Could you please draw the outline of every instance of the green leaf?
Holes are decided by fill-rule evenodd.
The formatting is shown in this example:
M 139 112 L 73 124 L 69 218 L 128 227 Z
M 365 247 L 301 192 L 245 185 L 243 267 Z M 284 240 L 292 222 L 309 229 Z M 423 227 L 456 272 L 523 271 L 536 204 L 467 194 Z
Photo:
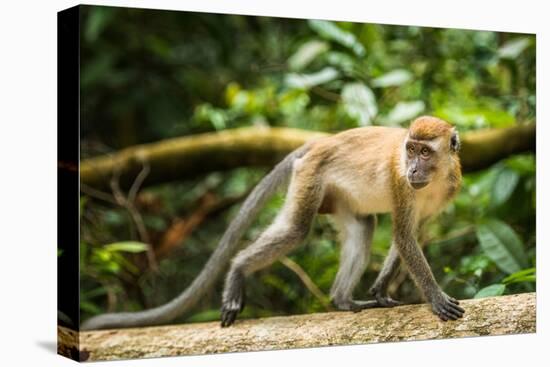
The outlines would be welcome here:
M 120 226 L 125 224 L 125 220 L 126 220 L 123 214 L 119 212 L 112 210 L 106 210 L 103 214 L 103 219 L 108 225 L 115 226 Z
M 80 297 L 81 295 L 81 300 L 88 300 L 95 297 L 107 294 L 107 289 L 103 287 L 99 287 L 88 291 L 82 291 Z
M 522 155 L 517 155 L 510 158 L 506 160 L 506 166 L 512 169 L 521 175 L 534 175 L 536 171 L 536 163 L 534 154 L 524 154 Z
M 371 85 L 374 87 L 380 88 L 394 86 L 398 86 L 402 85 L 406 83 L 412 79 L 412 73 L 406 70 L 402 69 L 396 69 L 376 78 L 371 81 Z
M 219 320 L 218 319 L 220 315 L 220 311 L 217 309 L 210 309 L 212 310 L 208 310 L 197 313 L 193 315 L 186 319 L 187 322 L 206 322 L 210 321 Z
M 80 304 L 80 309 L 91 314 L 98 314 L 102 312 L 102 310 L 97 306 L 94 303 L 85 301 L 81 301 Z
M 378 108 L 374 94 L 371 89 L 364 84 L 360 83 L 347 83 L 342 90 L 342 100 L 346 111 L 349 116 L 357 121 L 359 125 L 363 126 L 370 125 L 378 112 Z
M 385 125 L 397 125 L 404 122 L 408 121 L 421 114 L 425 109 L 425 105 L 423 101 L 411 101 L 409 102 L 400 102 L 385 116 L 380 118 L 380 122 Z
M 332 22 L 323 20 L 308 20 L 308 23 L 311 29 L 318 33 L 322 37 L 329 40 L 336 42 L 346 47 L 351 49 L 358 56 L 364 56 L 366 53 L 366 51 L 362 44 L 356 39 L 355 35 L 340 28 Z
M 296 71 L 301 70 L 312 62 L 316 57 L 325 52 L 329 49 L 329 45 L 325 42 L 320 41 L 316 40 L 312 40 L 303 44 L 288 60 L 288 64 L 290 69 Z
M 485 128 L 489 127 L 500 128 L 511 126 L 515 124 L 515 117 L 511 114 L 494 106 L 485 106 L 481 105 L 469 108 L 460 107 L 450 105 L 452 106 L 442 106 L 436 109 L 433 114 L 446 120 L 451 121 L 456 125 L 468 128 Z
M 105 245 L 104 248 L 109 251 L 114 252 L 122 251 L 124 252 L 137 253 L 146 251 L 148 248 L 147 244 L 135 241 L 126 241 L 124 242 L 119 242 Z
M 195 114 L 200 121 L 207 121 L 211 123 L 216 130 L 221 130 L 226 128 L 227 118 L 227 114 L 224 110 L 214 107 L 208 103 L 200 105 L 195 109 Z M 241 92 L 238 94 L 243 95 L 243 93 Z M 236 97 L 235 100 L 239 100 Z
M 354 58 L 348 54 L 342 52 L 333 51 L 326 53 L 325 58 L 327 63 L 339 69 L 345 73 L 351 74 L 356 66 L 356 62 Z
M 82 214 L 85 208 L 88 201 L 88 198 L 85 196 L 80 196 L 79 204 L 80 212 L 79 210 L 79 215 L 82 216 Z
M 287 75 L 285 79 L 285 84 L 291 88 L 306 89 L 310 88 L 314 86 L 329 82 L 337 78 L 339 74 L 337 70 L 331 67 L 326 67 L 321 70 L 315 73 L 309 74 L 300 74 L 292 73 Z
M 530 44 L 530 39 L 526 37 L 519 37 L 506 42 L 505 44 L 498 49 L 498 54 L 500 58 L 507 59 L 516 59 Z
M 91 42 L 95 41 L 109 22 L 113 14 L 112 9 L 105 7 L 94 7 L 90 9 L 87 23 L 85 27 L 84 36 L 87 42 Z
M 486 254 L 503 272 L 510 274 L 517 272 L 526 267 L 527 262 L 523 244 L 521 240 L 511 227 L 505 223 L 495 219 L 491 219 L 479 225 L 477 229 L 477 236 L 480 244 L 483 250 Z
M 279 104 L 281 112 L 286 116 L 297 115 L 304 112 L 310 101 L 309 95 L 303 90 L 294 89 L 283 92 L 279 96 Z
M 474 298 L 483 298 L 488 297 L 499 296 L 503 294 L 506 288 L 507 287 L 503 284 L 495 284 L 484 288 L 477 292 L 474 296 Z
M 120 271 L 122 267 L 120 266 L 122 265 L 117 262 L 113 261 L 109 261 L 102 265 L 103 270 L 110 273 L 114 274 L 118 274 Z
M 510 275 L 502 280 L 502 283 L 507 284 L 517 283 L 524 282 L 535 282 L 536 280 L 536 268 L 532 267 L 534 268 L 531 268 L 525 269 Z
M 498 206 L 506 202 L 510 197 L 514 191 L 519 181 L 520 176 L 517 172 L 511 169 L 504 168 L 495 176 L 495 180 L 492 188 L 491 197 L 491 204 L 494 206 Z

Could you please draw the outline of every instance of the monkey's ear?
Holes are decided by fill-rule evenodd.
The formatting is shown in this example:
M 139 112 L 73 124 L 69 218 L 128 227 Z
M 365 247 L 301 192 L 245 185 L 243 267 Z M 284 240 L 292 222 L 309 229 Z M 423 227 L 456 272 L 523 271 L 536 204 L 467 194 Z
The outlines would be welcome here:
M 456 152 L 458 152 L 460 149 L 460 139 L 458 133 L 458 132 L 454 127 L 451 134 L 450 143 L 450 147 L 451 151 Z

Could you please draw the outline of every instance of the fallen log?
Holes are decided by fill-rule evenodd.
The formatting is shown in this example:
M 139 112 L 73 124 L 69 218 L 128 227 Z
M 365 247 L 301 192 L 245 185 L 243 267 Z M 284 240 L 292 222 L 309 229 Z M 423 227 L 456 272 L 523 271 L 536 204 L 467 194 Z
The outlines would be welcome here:
M 228 328 L 221 328 L 218 322 L 200 323 L 125 329 L 80 332 L 78 341 L 73 331 L 62 327 L 58 328 L 60 350 L 72 351 L 72 355 L 89 361 L 186 355 L 299 348 L 384 342 L 453 338 L 475 336 L 532 333 L 536 332 L 536 293 L 525 293 L 506 296 L 460 301 L 466 312 L 463 318 L 457 321 L 443 322 L 431 313 L 429 304 L 409 305 L 386 309 L 371 309 L 356 313 L 350 312 L 333 312 L 243 320 Z M 80 350 L 75 344 L 80 341 Z

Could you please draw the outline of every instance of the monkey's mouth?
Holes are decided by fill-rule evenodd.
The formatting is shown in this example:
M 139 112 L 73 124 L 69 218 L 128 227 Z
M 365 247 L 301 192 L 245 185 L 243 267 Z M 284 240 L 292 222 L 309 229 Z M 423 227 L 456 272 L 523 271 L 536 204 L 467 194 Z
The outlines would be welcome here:
M 429 181 L 409 181 L 410 185 L 415 189 L 417 190 L 422 188 L 428 185 Z

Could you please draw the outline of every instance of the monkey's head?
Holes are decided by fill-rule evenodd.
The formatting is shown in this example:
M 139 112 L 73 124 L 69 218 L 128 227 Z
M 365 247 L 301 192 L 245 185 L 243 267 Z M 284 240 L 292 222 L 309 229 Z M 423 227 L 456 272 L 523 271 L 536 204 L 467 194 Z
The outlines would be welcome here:
M 438 118 L 429 116 L 422 116 L 413 121 L 410 127 L 404 146 L 404 159 L 407 179 L 412 188 L 416 189 L 420 189 L 425 187 L 439 175 L 448 172 L 458 164 L 458 152 L 460 145 L 458 133 L 452 125 Z

